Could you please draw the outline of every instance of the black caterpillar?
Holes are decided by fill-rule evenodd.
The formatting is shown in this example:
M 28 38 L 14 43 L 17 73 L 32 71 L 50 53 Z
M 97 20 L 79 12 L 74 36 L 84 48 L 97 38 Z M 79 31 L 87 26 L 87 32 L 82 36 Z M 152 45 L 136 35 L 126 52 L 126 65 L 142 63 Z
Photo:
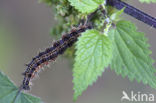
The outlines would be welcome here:
M 34 57 L 30 63 L 28 65 L 27 63 L 27 68 L 25 72 L 23 73 L 24 77 L 23 83 L 22 84 L 20 88 L 22 91 L 22 89 L 25 90 L 30 90 L 30 82 L 38 71 L 39 71 L 42 66 L 47 64 L 51 61 L 54 61 L 57 57 L 59 54 L 63 54 L 65 50 L 69 47 L 71 47 L 74 43 L 75 42 L 76 42 L 78 37 L 79 37 L 81 33 L 86 31 L 87 30 L 92 28 L 91 26 L 87 25 L 82 25 L 77 28 L 72 29 L 70 32 L 71 33 L 64 34 L 62 37 L 62 39 L 55 42 L 54 42 L 52 47 L 48 48 L 43 52 L 39 53 L 38 56 Z

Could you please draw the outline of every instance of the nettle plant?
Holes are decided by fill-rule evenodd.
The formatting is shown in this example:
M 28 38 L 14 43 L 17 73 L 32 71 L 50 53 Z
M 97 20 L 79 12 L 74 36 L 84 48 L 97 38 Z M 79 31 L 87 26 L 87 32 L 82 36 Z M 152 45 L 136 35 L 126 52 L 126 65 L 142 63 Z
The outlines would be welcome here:
M 30 63 L 26 65 L 27 67 L 24 73 L 23 72 L 24 78 L 22 84 L 19 88 L 12 83 L 10 79 L 1 72 L 0 73 L 0 103 L 41 103 L 40 98 L 33 96 L 29 94 L 25 94 L 23 90 L 30 90 L 30 82 L 41 69 L 42 67 L 55 60 L 57 56 L 63 54 L 70 56 L 75 58 L 74 67 L 73 66 L 74 101 L 79 96 L 86 90 L 88 86 L 93 84 L 102 74 L 106 68 L 110 67 L 110 69 L 115 71 L 117 75 L 122 75 L 122 77 L 128 77 L 131 81 L 135 79 L 139 82 L 144 82 L 142 83 L 147 84 L 153 88 L 156 88 L 156 75 L 155 77 L 156 70 L 153 65 L 154 61 L 150 56 L 152 52 L 149 49 L 149 44 L 147 43 L 147 39 L 144 35 L 144 33 L 138 32 L 135 25 L 129 21 L 122 20 L 121 15 L 124 12 L 149 25 L 156 28 L 156 19 L 129 5 L 119 0 L 59 0 L 42 0 L 51 6 L 55 12 L 55 16 L 58 21 L 58 25 L 52 28 L 51 33 L 58 37 L 63 33 L 64 34 L 61 39 L 53 43 L 53 46 L 40 53 L 35 57 L 34 57 Z M 152 3 L 150 2 L 156 3 L 156 0 L 139 0 L 141 2 Z M 66 48 L 68 50 L 65 52 Z M 67 31 L 71 31 L 67 33 Z

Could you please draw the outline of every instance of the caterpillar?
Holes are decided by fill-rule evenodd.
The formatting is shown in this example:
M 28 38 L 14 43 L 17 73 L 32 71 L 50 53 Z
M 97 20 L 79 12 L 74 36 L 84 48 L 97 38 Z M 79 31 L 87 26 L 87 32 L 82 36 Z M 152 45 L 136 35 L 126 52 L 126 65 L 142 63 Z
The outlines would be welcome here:
M 65 50 L 69 47 L 71 47 L 80 35 L 81 33 L 86 31 L 87 30 L 92 28 L 91 26 L 87 25 L 82 25 L 77 28 L 73 28 L 69 33 L 63 35 L 61 39 L 55 42 L 54 42 L 52 47 L 48 48 L 44 51 L 39 53 L 36 57 L 34 57 L 30 63 L 26 65 L 27 67 L 24 73 L 21 73 L 25 76 L 24 77 L 22 84 L 20 88 L 22 91 L 22 89 L 25 90 L 30 90 L 30 87 L 31 81 L 40 70 L 42 66 L 46 65 L 51 61 L 56 61 L 54 60 L 58 57 L 56 56 L 63 54 Z

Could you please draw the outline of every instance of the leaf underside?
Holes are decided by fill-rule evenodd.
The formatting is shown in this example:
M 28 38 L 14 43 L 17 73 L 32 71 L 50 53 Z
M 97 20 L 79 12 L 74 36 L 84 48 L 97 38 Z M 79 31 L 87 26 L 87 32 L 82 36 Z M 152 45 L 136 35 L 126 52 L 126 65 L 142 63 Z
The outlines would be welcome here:
M 0 103 L 41 103 L 40 98 L 26 94 L 22 92 L 22 94 L 21 92 L 17 98 L 16 97 L 16 96 L 18 92 L 18 88 L 11 82 L 7 76 L 5 76 L 1 71 L 0 74 Z

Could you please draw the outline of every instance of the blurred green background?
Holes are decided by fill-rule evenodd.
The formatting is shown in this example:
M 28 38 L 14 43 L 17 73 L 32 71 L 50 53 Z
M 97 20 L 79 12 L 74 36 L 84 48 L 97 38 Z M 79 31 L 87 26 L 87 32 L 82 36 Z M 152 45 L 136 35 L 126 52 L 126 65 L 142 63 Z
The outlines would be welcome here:
M 44 4 L 39 4 L 37 0 L 0 0 L 0 69 L 6 73 L 15 83 L 15 84 L 20 85 L 23 78 L 21 74 L 25 69 L 24 64 L 28 63 L 32 58 L 32 57 L 37 55 L 40 50 L 43 51 L 46 47 L 50 47 L 54 39 L 53 37 L 49 35 L 51 27 L 57 23 L 54 19 L 53 13 L 51 8 Z M 45 71 L 40 73 L 40 77 L 33 81 L 34 86 L 32 86 L 32 90 L 29 92 L 34 95 L 38 96 L 46 103 L 73 103 L 72 98 L 73 93 L 72 86 L 73 86 L 72 81 L 72 66 L 68 59 L 61 57 L 59 57 L 55 63 L 50 63 L 50 68 L 46 68 Z M 76 103 L 124 103 L 120 101 L 122 94 L 123 90 L 128 92 L 132 91 L 146 93 L 151 93 L 156 95 L 156 90 L 152 89 L 148 86 L 146 86 L 141 83 L 139 84 L 135 81 L 131 82 L 126 78 L 122 78 L 121 76 L 117 76 L 114 72 L 109 69 L 107 69 L 94 85 L 89 87 L 83 94 L 83 95 L 79 97 Z M 125 19 L 132 20 L 138 27 L 139 31 L 145 32 L 148 38 L 151 45 L 151 48 L 153 52 L 152 56 L 156 61 L 156 30 L 143 23 L 128 16 L 124 15 Z M 156 4 L 141 4 L 136 0 L 129 0 L 128 3 L 155 17 L 156 17 Z

